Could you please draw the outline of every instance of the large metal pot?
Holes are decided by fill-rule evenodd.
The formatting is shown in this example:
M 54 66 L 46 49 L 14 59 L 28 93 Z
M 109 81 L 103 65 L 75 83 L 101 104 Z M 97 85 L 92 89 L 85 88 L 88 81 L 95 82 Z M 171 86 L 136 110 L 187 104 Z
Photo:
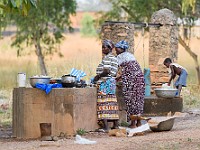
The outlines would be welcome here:
M 76 77 L 68 75 L 63 75 L 61 78 L 61 82 L 64 83 L 75 83 L 76 79 Z
M 75 87 L 76 79 L 76 77 L 68 75 L 63 75 L 61 78 L 61 83 L 63 87 L 70 88 Z
M 148 121 L 149 126 L 152 131 L 155 132 L 167 131 L 171 130 L 174 124 L 175 117 L 153 117 L 152 119 Z
M 37 76 L 39 77 L 36 76 L 34 77 L 30 77 L 30 83 L 32 87 L 35 87 L 36 85 L 36 83 L 45 84 L 49 84 L 50 82 L 51 77 L 44 77 L 46 76 L 41 77 Z
M 174 98 L 176 94 L 177 90 L 178 89 L 168 88 L 156 88 L 155 91 L 157 97 L 168 98 Z

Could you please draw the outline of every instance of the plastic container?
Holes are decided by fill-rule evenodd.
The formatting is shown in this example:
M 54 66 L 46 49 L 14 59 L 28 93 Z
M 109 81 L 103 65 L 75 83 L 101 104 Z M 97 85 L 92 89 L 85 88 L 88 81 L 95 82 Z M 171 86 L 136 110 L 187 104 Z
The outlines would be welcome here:
M 171 130 L 174 124 L 175 117 L 155 117 L 150 120 L 148 122 L 150 129 L 154 132 L 168 131 Z
M 150 69 L 148 68 L 144 68 L 144 73 L 145 87 L 145 96 L 150 96 L 151 94 L 151 87 L 150 74 Z
M 157 97 L 168 98 L 174 98 L 175 97 L 178 90 L 177 89 L 169 88 L 156 88 L 155 90 L 154 88 Z
M 17 79 L 18 87 L 26 87 L 26 73 L 18 73 Z
M 36 83 L 45 84 L 49 84 L 50 82 L 51 77 L 45 76 L 32 76 L 34 77 L 30 77 L 30 82 L 31 86 L 35 88 L 36 84 Z
M 145 85 L 145 96 L 151 96 L 151 86 L 149 85 Z

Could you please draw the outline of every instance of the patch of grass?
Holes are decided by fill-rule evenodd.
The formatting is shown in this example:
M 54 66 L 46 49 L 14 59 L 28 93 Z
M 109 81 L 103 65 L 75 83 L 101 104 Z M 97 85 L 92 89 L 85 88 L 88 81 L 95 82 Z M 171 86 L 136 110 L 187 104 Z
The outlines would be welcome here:
M 12 91 L 10 90 L 0 90 L 0 125 L 3 126 L 11 126 L 12 118 Z
M 11 126 L 12 122 L 12 111 L 11 106 L 8 110 L 4 111 L 0 110 L 0 125 L 4 127 Z
M 5 120 L 5 119 L 1 122 L 1 126 L 4 127 L 10 127 L 12 125 L 12 121 L 10 117 L 9 119 Z
M 200 150 L 200 144 L 197 145 Z
M 4 114 L 4 111 L 0 110 L 0 115 Z
M 0 95 L 0 99 L 6 99 L 9 98 L 5 95 Z
M 160 150 L 179 150 L 180 148 L 180 143 L 168 143 L 166 144 L 165 144 L 159 147 Z
M 81 136 L 86 134 L 87 133 L 84 129 L 80 128 L 79 129 L 78 128 L 76 132 L 78 135 L 82 135 Z
M 183 88 L 182 93 L 183 94 L 184 106 L 186 108 L 196 108 L 200 107 L 200 86 L 198 85 L 194 85 L 190 84 L 185 88 Z
M 188 142 L 192 142 L 192 139 L 190 138 L 187 139 Z
M 129 123 L 124 121 L 123 120 L 120 124 L 120 126 L 124 127 L 128 127 L 129 125 Z

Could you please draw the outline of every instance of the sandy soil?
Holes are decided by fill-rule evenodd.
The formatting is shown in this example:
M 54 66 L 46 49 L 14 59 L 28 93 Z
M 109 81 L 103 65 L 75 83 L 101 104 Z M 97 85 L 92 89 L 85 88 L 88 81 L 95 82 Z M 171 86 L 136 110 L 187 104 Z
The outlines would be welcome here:
M 88 139 L 97 141 L 97 143 L 92 145 L 80 145 L 74 143 L 75 139 L 74 138 L 70 139 L 61 139 L 55 142 L 51 141 L 29 140 L 22 140 L 10 138 L 11 134 L 11 128 L 5 129 L 1 128 L 0 133 L 1 138 L 0 139 L 0 150 L 36 150 L 34 149 L 41 150 L 61 150 L 65 149 L 76 150 L 91 150 L 95 149 L 100 150 L 120 150 L 122 149 L 127 150 L 131 149 L 144 150 L 150 149 L 155 150 L 170 149 L 185 150 L 192 149 L 192 150 L 196 149 L 200 149 L 200 114 L 199 112 L 195 114 L 193 113 L 186 117 L 182 118 L 176 118 L 174 125 L 171 131 L 161 132 L 157 132 L 147 131 L 144 135 L 140 136 L 128 137 L 110 137 L 104 133 L 89 133 L 83 137 Z

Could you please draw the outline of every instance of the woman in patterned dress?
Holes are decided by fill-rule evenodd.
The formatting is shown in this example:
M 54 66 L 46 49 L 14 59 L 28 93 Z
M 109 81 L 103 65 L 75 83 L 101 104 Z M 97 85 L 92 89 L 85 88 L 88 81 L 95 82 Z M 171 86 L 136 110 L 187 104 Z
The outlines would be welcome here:
M 131 123 L 130 127 L 132 128 L 137 127 L 141 125 L 140 118 L 139 116 L 143 113 L 144 100 L 145 90 L 144 76 L 142 72 L 141 68 L 139 64 L 132 53 L 126 52 L 129 47 L 128 43 L 125 41 L 119 41 L 115 46 L 119 68 L 119 73 L 117 74 L 116 81 L 118 82 L 122 82 L 122 88 L 124 100 L 126 104 L 127 118 L 129 122 L 131 118 Z M 132 116 L 136 116 L 135 118 Z
M 97 75 L 94 77 L 94 81 L 97 82 L 98 87 L 97 110 L 98 119 L 99 121 L 103 121 L 104 126 L 104 130 L 107 131 L 109 130 L 108 123 L 108 121 L 112 121 L 114 125 L 113 128 L 118 128 L 118 118 L 119 120 L 118 111 L 118 105 L 115 93 L 116 87 L 116 83 L 115 78 L 117 73 L 118 67 L 117 59 L 112 53 L 112 49 L 114 48 L 114 44 L 109 40 L 104 40 L 102 46 L 102 51 L 105 56 L 103 57 L 102 61 L 98 66 L 96 72 Z

